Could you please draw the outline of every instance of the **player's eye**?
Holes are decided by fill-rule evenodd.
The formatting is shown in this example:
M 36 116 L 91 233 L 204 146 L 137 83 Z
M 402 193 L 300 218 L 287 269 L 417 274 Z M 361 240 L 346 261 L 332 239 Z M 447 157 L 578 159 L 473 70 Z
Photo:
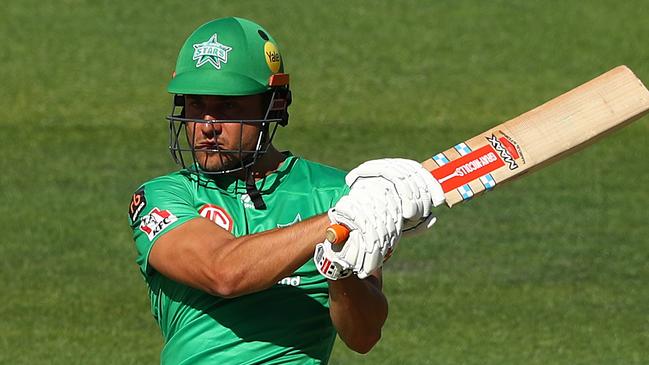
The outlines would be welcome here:
M 227 101 L 222 104 L 222 108 L 226 110 L 233 110 L 237 108 L 238 107 L 236 103 L 231 101 Z
M 198 100 L 191 100 L 189 104 L 192 108 L 197 109 L 202 109 L 204 107 L 204 103 Z

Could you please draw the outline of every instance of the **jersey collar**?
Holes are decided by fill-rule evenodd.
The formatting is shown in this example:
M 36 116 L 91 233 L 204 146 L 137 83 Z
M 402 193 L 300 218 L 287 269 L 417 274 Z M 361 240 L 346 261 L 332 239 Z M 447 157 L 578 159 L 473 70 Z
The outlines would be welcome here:
M 217 189 L 228 195 L 235 197 L 241 195 L 246 194 L 246 186 L 245 181 L 237 179 L 231 176 L 224 175 L 210 176 L 203 174 L 197 174 L 187 169 L 183 171 L 189 178 L 208 188 Z M 269 194 L 276 190 L 281 181 L 286 177 L 291 170 L 293 166 L 299 159 L 287 150 L 282 152 L 286 157 L 278 169 L 272 172 L 264 178 L 260 179 L 255 182 L 257 189 L 263 194 Z

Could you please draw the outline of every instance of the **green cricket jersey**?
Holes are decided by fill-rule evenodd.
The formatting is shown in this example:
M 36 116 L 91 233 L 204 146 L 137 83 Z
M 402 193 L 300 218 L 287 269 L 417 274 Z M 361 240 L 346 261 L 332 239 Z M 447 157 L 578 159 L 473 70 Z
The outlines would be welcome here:
M 328 361 L 336 334 L 328 313 L 328 283 L 317 271 L 313 262 L 309 260 L 294 273 L 267 290 L 231 299 L 212 296 L 164 277 L 148 265 L 148 255 L 157 239 L 175 227 L 199 216 L 206 217 L 235 236 L 241 236 L 290 225 L 328 210 L 347 190 L 342 171 L 289 155 L 278 171 L 256 183 L 267 206 L 267 210 L 256 210 L 246 192 L 245 183 L 227 176 L 220 176 L 213 180 L 203 179 L 199 183 L 195 176 L 184 170 L 150 180 L 136 191 L 131 202 L 129 217 L 137 250 L 137 263 L 148 285 L 152 312 L 166 341 L 161 356 L 161 364 L 324 364 Z

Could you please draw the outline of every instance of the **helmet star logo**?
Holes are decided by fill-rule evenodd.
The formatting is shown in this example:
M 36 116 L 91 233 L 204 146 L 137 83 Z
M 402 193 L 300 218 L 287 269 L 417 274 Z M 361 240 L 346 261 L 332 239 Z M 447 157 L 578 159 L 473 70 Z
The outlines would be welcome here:
M 197 68 L 207 63 L 209 63 L 217 69 L 221 70 L 221 62 L 227 63 L 228 59 L 228 53 L 233 48 L 222 44 L 217 41 L 217 34 L 215 33 L 206 41 L 202 43 L 193 44 L 194 52 L 192 60 L 197 61 L 196 66 Z

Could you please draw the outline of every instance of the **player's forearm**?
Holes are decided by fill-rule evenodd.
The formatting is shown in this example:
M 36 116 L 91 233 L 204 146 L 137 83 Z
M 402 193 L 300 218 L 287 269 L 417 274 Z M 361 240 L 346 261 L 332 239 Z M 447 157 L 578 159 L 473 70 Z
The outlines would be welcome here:
M 330 281 L 329 289 L 330 297 L 330 314 L 334 325 L 340 337 L 350 349 L 360 353 L 367 353 L 380 339 L 382 327 L 387 317 L 388 311 L 388 305 L 386 297 L 382 294 L 380 279 L 373 276 L 360 280 L 355 275 L 348 278 L 336 281 Z
M 326 215 L 320 215 L 288 227 L 235 238 L 215 252 L 213 259 L 213 267 L 222 273 L 220 280 L 225 282 L 223 296 L 238 296 L 262 290 L 273 285 L 283 278 L 290 275 L 308 260 L 312 258 L 315 245 L 324 240 L 324 233 L 330 223 Z

